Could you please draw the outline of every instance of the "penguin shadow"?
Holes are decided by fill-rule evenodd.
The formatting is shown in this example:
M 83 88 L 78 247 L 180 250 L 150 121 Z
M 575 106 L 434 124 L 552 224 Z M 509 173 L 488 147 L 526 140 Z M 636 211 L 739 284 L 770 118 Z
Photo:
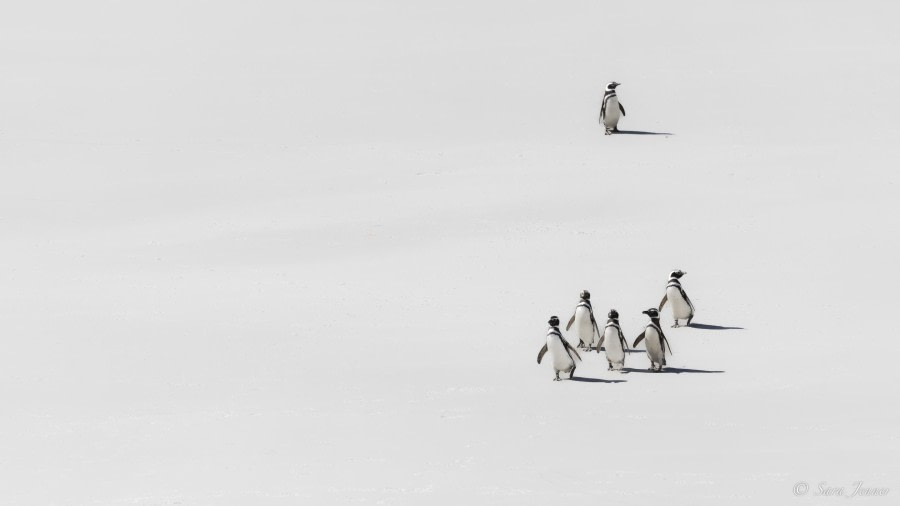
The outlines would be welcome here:
M 626 353 L 646 353 L 646 351 L 642 349 L 638 349 L 628 348 L 630 349 L 622 350 Z M 601 351 L 605 352 L 605 347 L 601 347 L 600 350 Z M 596 348 L 595 350 L 591 350 L 596 352 Z
M 571 381 L 591 383 L 619 383 L 626 382 L 626 380 L 610 380 L 598 378 L 574 377 L 569 380 Z
M 625 368 L 624 370 L 629 372 L 640 373 L 665 374 L 666 373 L 678 374 L 685 373 L 723 373 L 726 371 L 718 370 L 708 370 L 694 369 L 671 367 L 665 367 L 662 371 L 656 372 L 645 369 Z
M 744 327 L 722 326 L 699 323 L 692 323 L 688 325 L 688 327 L 706 330 L 744 330 Z
M 645 135 L 654 136 L 658 135 L 669 136 L 675 135 L 676 134 L 665 132 L 653 132 L 649 131 L 627 130 L 620 130 L 612 132 L 615 135 Z

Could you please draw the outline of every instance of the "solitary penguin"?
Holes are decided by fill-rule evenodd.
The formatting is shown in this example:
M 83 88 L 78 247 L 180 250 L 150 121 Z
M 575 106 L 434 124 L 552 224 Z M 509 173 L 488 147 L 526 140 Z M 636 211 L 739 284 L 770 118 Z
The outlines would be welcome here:
M 605 344 L 605 350 L 609 366 L 607 370 L 613 370 L 620 371 L 624 368 L 625 350 L 628 349 L 627 343 L 619 324 L 619 314 L 615 309 L 611 309 L 608 314 L 608 320 L 602 336 L 597 348 L 599 353 L 599 348 Z
M 620 111 L 622 116 L 625 116 L 625 111 L 623 106 L 618 100 L 615 88 L 621 84 L 613 81 L 607 84 L 600 113 L 600 123 L 604 125 L 605 129 L 605 135 L 609 135 L 614 132 L 618 132 L 617 124 L 620 118 Z
M 694 315 L 694 307 L 688 296 L 681 285 L 680 278 L 687 273 L 677 269 L 677 271 L 670 272 L 670 277 L 666 288 L 666 292 L 661 301 L 658 309 L 661 311 L 668 299 L 671 304 L 673 315 L 675 321 L 672 327 L 676 328 L 680 327 L 679 322 L 680 319 L 687 319 L 686 325 L 689 326 Z
M 551 316 L 547 336 L 547 343 L 540 349 L 537 359 L 539 365 L 545 353 L 550 352 L 555 373 L 555 377 L 554 381 L 560 381 L 559 372 L 565 372 L 570 373 L 569 379 L 573 378 L 575 369 L 575 358 L 581 359 L 576 350 L 563 338 L 559 328 L 559 320 L 557 316 Z
M 636 348 L 640 341 L 646 339 L 645 347 L 649 358 L 651 362 L 651 370 L 659 373 L 666 364 L 665 354 L 667 350 L 670 356 L 672 352 L 667 340 L 660 326 L 658 309 L 651 308 L 641 313 L 648 315 L 652 321 L 647 325 L 643 333 L 638 336 L 631 347 Z
M 590 351 L 591 345 L 593 344 L 595 331 L 598 337 L 600 333 L 592 310 L 592 306 L 590 300 L 590 292 L 584 289 L 580 294 L 580 300 L 575 309 L 575 311 L 567 324 L 566 330 L 569 331 L 574 322 L 576 325 L 576 333 L 580 341 L 579 346 Z

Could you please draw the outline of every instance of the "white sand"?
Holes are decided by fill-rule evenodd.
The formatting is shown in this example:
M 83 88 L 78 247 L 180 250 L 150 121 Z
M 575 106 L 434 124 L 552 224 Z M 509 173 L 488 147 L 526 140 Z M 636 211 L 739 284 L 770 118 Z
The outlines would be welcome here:
M 887 505 L 900 494 L 897 298 L 900 216 L 897 196 L 900 31 L 895 28 L 899 7 L 889 2 L 757 2 L 743 6 L 659 1 L 609 3 L 455 2 L 426 7 L 420 2 L 241 2 L 42 2 L 8 6 L 0 20 L 0 164 L 0 261 L 0 400 L 0 503 L 21 505 L 506 504 L 813 504 L 820 482 L 851 492 L 855 481 L 892 490 L 887 497 L 858 500 Z M 643 373 L 649 362 L 642 352 L 627 356 L 628 375 L 607 372 L 604 356 L 584 353 L 575 381 L 553 382 L 550 364 L 534 363 L 551 313 L 567 322 L 581 289 L 590 289 L 599 317 L 615 306 L 630 343 L 647 320 L 641 311 L 659 303 L 670 270 L 678 268 L 704 328 L 672 329 L 668 306 L 662 320 L 674 352 L 668 374 Z M 603 136 L 597 121 L 603 86 L 614 79 L 627 112 L 620 129 L 673 134 Z M 791 492 L 798 480 L 813 488 L 802 501 Z

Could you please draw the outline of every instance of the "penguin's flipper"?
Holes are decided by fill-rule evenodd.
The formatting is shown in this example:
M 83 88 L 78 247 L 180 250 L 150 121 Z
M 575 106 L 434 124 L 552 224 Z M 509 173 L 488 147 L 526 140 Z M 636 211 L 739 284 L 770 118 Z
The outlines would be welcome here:
M 605 116 L 605 112 L 606 106 L 607 101 L 604 98 L 602 105 L 600 113 L 600 123 L 602 123 Z
M 567 341 L 563 340 L 562 341 L 566 349 L 572 353 L 576 354 L 575 355 L 578 359 L 580 361 L 582 360 L 580 356 L 577 352 Z
M 603 333 L 601 333 L 597 324 L 595 320 L 592 319 L 593 328 L 599 337 L 603 337 Z
M 668 350 L 669 356 L 673 354 L 671 347 L 668 341 L 665 337 L 666 336 L 660 336 L 663 338 L 661 340 L 661 344 L 663 344 L 664 351 L 663 355 L 665 356 L 665 351 Z
M 573 323 L 575 318 L 575 314 L 573 313 L 572 317 L 570 319 L 567 324 L 566 329 L 568 331 Z
M 541 349 L 539 352 L 537 359 L 537 363 L 540 364 L 542 359 L 544 355 L 548 350 L 548 346 L 545 344 Z
M 603 345 L 605 338 L 605 334 L 603 335 L 601 335 L 598 346 L 597 347 L 597 351 L 599 354 L 600 349 Z
M 667 294 L 665 294 L 662 299 L 659 305 L 658 310 L 659 311 L 661 311 L 667 301 Z
M 624 335 L 621 330 L 618 331 L 618 335 L 621 345 L 622 343 L 623 350 L 628 350 L 628 345 Z
M 682 287 L 680 290 L 681 295 L 690 308 L 691 310 L 691 314 L 695 313 L 694 312 L 694 307 L 691 301 Z
M 645 337 L 646 330 L 643 332 L 637 337 L 632 346 L 632 348 L 636 348 L 639 342 L 643 340 Z
M 663 352 L 664 357 L 667 348 L 670 355 L 672 355 L 671 347 L 660 326 L 658 329 L 658 333 L 661 347 Z
M 624 117 L 625 115 L 625 110 L 622 104 L 619 101 L 618 105 L 621 112 Z

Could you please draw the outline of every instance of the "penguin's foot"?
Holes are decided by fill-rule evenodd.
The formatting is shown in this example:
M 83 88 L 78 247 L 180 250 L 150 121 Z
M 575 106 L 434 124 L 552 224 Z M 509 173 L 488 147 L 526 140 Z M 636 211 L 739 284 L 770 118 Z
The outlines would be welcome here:
M 619 131 L 617 127 L 617 126 L 613 128 L 613 132 L 618 133 Z
M 681 327 L 681 324 L 680 326 L 677 320 L 676 320 L 674 324 L 673 324 L 671 328 L 677 328 Z
M 612 134 L 611 130 L 607 128 L 605 131 L 605 135 L 610 135 Z

